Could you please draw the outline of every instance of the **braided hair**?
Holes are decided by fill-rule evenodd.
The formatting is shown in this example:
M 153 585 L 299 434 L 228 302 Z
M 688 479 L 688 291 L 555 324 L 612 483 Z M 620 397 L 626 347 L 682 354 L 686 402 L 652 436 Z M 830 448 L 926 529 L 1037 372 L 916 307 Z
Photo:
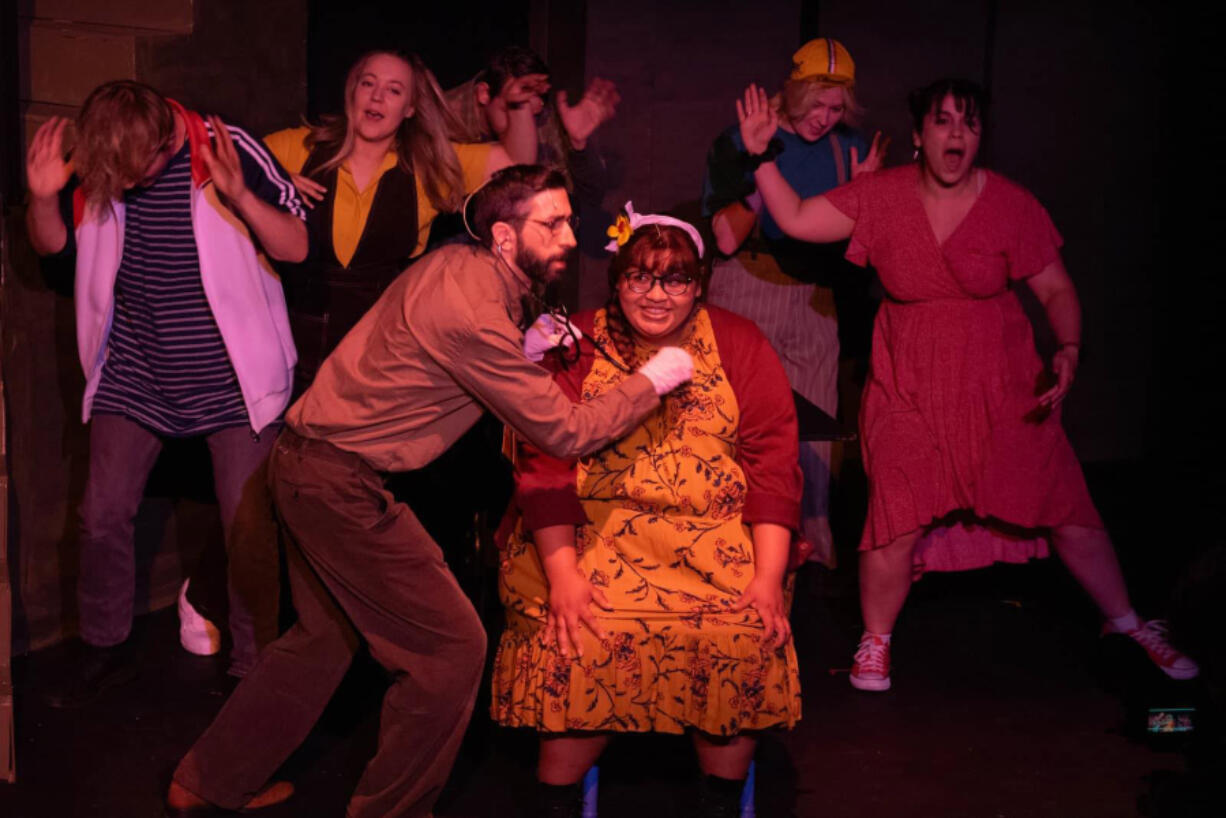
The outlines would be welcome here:
M 699 300 L 705 298 L 710 271 L 709 266 L 701 257 L 695 243 L 685 230 L 670 225 L 650 224 L 639 227 L 613 257 L 608 272 L 610 295 L 605 307 L 608 332 L 619 355 L 628 366 L 636 366 L 634 334 L 620 304 L 618 286 L 626 272 L 633 269 L 661 275 L 677 272 L 690 276 L 700 288 Z

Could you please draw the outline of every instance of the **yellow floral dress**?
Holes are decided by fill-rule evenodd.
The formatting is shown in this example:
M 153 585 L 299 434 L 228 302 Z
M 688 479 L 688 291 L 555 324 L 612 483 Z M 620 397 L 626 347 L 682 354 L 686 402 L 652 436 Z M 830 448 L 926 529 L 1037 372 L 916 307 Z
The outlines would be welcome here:
M 501 561 L 500 592 L 508 617 L 494 667 L 492 715 L 500 724 L 556 732 L 569 730 L 679 733 L 691 727 L 715 736 L 796 723 L 801 712 L 798 670 L 792 642 L 777 650 L 762 643 L 762 624 L 754 610 L 729 611 L 754 574 L 754 545 L 741 516 L 747 481 L 735 458 L 740 412 L 720 359 L 706 310 L 698 309 L 683 344 L 695 360 L 694 378 L 624 439 L 576 464 L 578 495 L 589 522 L 577 531 L 579 569 L 604 592 L 615 610 L 594 609 L 609 638 L 602 643 L 583 626 L 583 657 L 569 660 L 541 639 L 548 601 L 548 584 L 530 534 L 521 524 L 511 536 Z M 582 383 L 585 401 L 611 390 L 628 375 L 599 355 Z M 596 315 L 593 335 L 615 357 L 602 310 Z

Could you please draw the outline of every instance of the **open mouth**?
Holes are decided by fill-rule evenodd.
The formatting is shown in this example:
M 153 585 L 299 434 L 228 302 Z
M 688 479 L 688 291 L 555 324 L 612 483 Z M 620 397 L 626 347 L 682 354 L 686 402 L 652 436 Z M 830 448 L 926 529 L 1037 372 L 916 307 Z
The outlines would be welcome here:
M 965 155 L 965 149 L 958 147 L 952 147 L 946 149 L 943 154 L 943 162 L 947 170 L 954 171 L 958 169 L 961 165 Z
M 368 109 L 363 112 L 363 117 L 367 120 L 373 122 L 379 122 L 383 121 L 385 117 L 384 114 L 378 111 Z

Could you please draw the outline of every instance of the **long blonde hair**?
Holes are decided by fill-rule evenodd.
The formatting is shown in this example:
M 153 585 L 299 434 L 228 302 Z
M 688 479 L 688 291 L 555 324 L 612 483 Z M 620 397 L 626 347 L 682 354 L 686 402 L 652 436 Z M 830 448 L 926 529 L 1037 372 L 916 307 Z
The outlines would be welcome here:
M 85 100 L 77 120 L 77 141 L 73 153 L 73 164 L 90 206 L 99 206 L 122 195 L 125 189 L 140 182 L 158 151 L 166 146 L 175 133 L 174 114 L 168 101 L 152 87 L 134 81 L 123 80 L 105 83 L 95 88 Z
M 322 117 L 320 122 L 312 126 L 306 144 L 308 150 L 321 149 L 327 157 L 316 173 L 325 173 L 343 163 L 353 150 L 356 126 L 349 116 L 359 79 L 367 62 L 374 56 L 385 55 L 404 61 L 411 70 L 411 102 L 415 110 L 414 114 L 400 123 L 395 134 L 394 145 L 400 169 L 419 177 L 426 194 L 436 209 L 445 212 L 458 211 L 464 195 L 462 170 L 451 141 L 460 135 L 461 127 L 449 109 L 435 77 L 415 53 L 377 50 L 363 54 L 351 68 L 347 76 L 344 93 L 345 107 L 341 114 Z

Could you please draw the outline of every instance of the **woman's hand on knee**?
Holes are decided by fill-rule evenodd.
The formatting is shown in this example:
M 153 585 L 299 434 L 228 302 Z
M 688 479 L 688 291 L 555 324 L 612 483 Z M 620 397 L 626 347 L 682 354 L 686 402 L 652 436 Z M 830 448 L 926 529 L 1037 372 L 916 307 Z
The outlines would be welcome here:
M 760 577 L 754 577 L 731 609 L 735 612 L 744 610 L 752 607 L 763 623 L 763 642 L 775 648 L 783 647 L 791 637 L 791 628 L 783 596 L 782 584 Z
M 609 611 L 613 608 L 602 591 L 591 583 L 581 572 L 575 571 L 551 581 L 549 593 L 549 604 L 543 636 L 546 643 L 556 642 L 559 650 L 565 658 L 582 657 L 581 629 L 585 626 L 601 641 L 607 639 L 607 635 L 596 620 L 594 605 Z

